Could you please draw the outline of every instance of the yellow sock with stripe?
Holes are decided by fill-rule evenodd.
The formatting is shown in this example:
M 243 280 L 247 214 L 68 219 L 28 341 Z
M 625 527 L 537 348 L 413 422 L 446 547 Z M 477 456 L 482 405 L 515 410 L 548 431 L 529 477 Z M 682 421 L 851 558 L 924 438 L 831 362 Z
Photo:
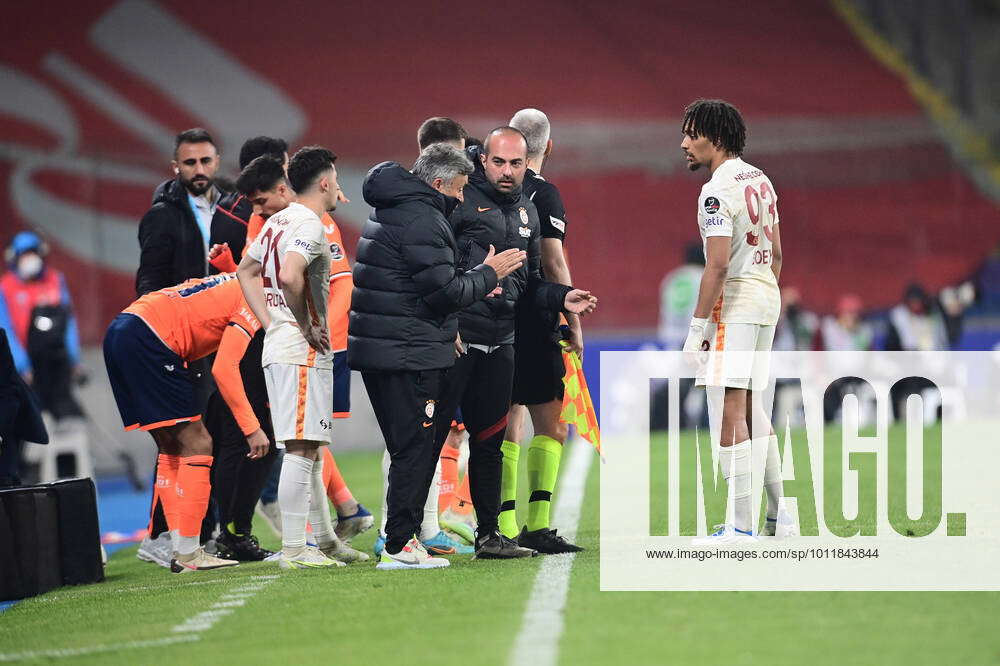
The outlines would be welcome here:
M 529 500 L 527 530 L 532 531 L 550 528 L 550 516 L 551 498 L 558 475 L 563 446 L 558 440 L 539 434 L 532 439 L 527 455 L 527 465 L 529 488 L 531 492 Z
M 498 526 L 501 533 L 509 538 L 515 538 L 519 532 L 516 519 L 515 505 L 517 493 L 517 481 L 518 465 L 520 446 L 515 442 L 504 440 L 500 446 L 503 457 L 502 462 L 501 493 L 500 498 L 501 502 L 498 520 Z

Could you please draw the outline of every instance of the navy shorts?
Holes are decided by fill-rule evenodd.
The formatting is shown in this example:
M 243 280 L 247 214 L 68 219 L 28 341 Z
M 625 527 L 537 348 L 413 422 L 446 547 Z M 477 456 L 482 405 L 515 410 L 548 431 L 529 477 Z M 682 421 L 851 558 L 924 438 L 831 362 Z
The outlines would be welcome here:
M 125 430 L 143 429 L 150 430 L 183 422 L 197 421 L 202 417 L 198 408 L 194 380 L 184 360 L 162 342 L 140 317 L 127 313 L 120 313 L 109 327 L 104 340 L 104 354 L 108 375 Z
M 350 393 L 351 371 L 348 365 L 346 351 L 335 352 L 333 359 L 333 418 L 348 418 L 350 414 Z

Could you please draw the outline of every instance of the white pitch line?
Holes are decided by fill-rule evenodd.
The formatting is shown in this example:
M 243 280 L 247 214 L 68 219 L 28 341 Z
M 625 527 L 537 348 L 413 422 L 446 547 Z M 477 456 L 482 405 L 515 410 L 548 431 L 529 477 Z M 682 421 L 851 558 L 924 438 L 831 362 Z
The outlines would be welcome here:
M 63 648 L 15 653 L 0 653 L 0 662 L 14 662 L 28 659 L 72 657 L 107 652 L 116 652 L 126 649 L 157 647 L 178 643 L 198 641 L 200 637 L 194 633 L 189 635 L 173 636 L 156 639 L 104 645 L 98 645 L 75 648 Z
M 257 575 L 239 581 L 236 587 L 231 588 L 222 594 L 219 601 L 213 604 L 210 608 L 195 615 L 174 626 L 171 631 L 174 635 L 156 639 L 70 648 L 61 648 L 13 653 L 0 653 L 0 662 L 10 662 L 32 659 L 73 657 L 98 653 L 111 652 L 127 649 L 156 647 L 178 643 L 192 642 L 200 640 L 200 634 L 209 629 L 222 618 L 233 613 L 235 608 L 244 606 L 247 600 L 278 578 L 278 575 Z M 210 581 L 194 581 L 175 585 L 194 585 L 199 584 L 232 583 L 237 581 L 223 579 Z M 143 589 L 159 589 L 158 586 L 127 588 L 118 591 L 129 591 Z
M 559 646 L 564 624 L 564 611 L 569 588 L 570 575 L 575 554 L 546 555 L 537 573 L 535 581 L 509 661 L 511 665 L 553 666 L 557 663 Z M 556 498 L 553 514 L 559 519 L 560 531 L 571 541 L 575 539 L 590 465 L 596 454 L 585 440 L 577 439 L 571 445 L 570 454 Z

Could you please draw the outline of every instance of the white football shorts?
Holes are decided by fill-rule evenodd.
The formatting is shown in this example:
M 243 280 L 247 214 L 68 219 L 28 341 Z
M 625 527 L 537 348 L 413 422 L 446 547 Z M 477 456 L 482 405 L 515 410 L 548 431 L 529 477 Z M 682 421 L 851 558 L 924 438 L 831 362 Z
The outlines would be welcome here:
M 265 377 L 275 438 L 278 448 L 284 448 L 284 442 L 290 440 L 309 440 L 327 444 L 331 443 L 332 427 L 331 409 L 333 388 L 333 375 L 331 369 L 279 363 L 272 363 L 263 368 Z
M 765 390 L 768 384 L 770 369 L 770 354 L 775 332 L 775 326 L 738 323 L 719 323 L 710 321 L 705 330 L 705 341 L 708 347 L 708 353 L 704 363 L 699 365 L 695 386 L 719 386 L 731 388 L 751 389 L 755 391 Z

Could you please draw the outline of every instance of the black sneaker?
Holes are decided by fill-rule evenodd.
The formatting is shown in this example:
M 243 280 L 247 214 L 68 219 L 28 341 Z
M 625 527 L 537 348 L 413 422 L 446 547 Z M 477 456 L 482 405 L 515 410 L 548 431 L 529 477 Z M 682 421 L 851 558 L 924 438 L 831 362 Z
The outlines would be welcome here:
M 583 548 L 569 542 L 563 537 L 557 535 L 556 530 L 543 528 L 535 531 L 530 531 L 524 526 L 517 538 L 517 542 L 520 546 L 536 550 L 543 554 L 557 554 L 581 552 Z
M 538 554 L 536 550 L 519 546 L 517 542 L 504 536 L 499 531 L 495 530 L 481 536 L 477 536 L 475 544 L 475 559 L 506 559 L 532 557 Z
M 240 561 L 262 561 L 274 553 L 261 547 L 256 537 L 251 534 L 233 534 L 224 529 L 216 541 L 218 552 L 218 557 Z

